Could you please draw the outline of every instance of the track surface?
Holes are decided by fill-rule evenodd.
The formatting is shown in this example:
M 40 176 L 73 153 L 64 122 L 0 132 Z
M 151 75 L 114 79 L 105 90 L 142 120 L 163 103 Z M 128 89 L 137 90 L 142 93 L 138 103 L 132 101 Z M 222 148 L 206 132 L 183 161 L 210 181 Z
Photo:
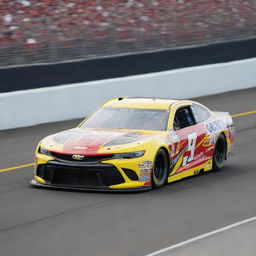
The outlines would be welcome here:
M 161 189 L 142 193 L 122 194 L 78 192 L 38 189 L 31 188 L 28 183 L 32 177 L 33 167 L 29 167 L 0 173 L 0 255 L 24 256 L 37 255 L 99 256 L 104 255 L 118 256 L 133 255 L 144 255 L 191 238 L 251 217 L 256 216 L 256 174 L 255 170 L 256 162 L 256 114 L 248 115 L 234 119 L 237 132 L 235 155 L 228 160 L 223 171 L 191 178 L 165 186 Z M 0 169 L 33 162 L 33 152 L 38 141 L 46 135 L 72 127 L 79 123 L 79 120 L 49 124 L 0 132 Z M 244 112 L 256 109 L 256 88 L 196 99 L 215 111 L 228 111 L 232 114 Z M 220 240 L 221 246 L 225 246 L 225 240 Z M 255 242 L 255 232 L 252 238 Z

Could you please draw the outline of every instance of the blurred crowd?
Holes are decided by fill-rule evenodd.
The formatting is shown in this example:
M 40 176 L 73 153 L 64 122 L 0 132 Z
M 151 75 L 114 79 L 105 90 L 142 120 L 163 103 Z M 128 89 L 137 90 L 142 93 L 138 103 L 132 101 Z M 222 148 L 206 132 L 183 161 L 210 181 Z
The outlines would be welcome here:
M 150 48 L 158 48 L 176 45 L 186 45 L 214 39 L 219 40 L 232 38 L 238 36 L 251 36 L 255 31 L 255 22 L 256 0 L 158 0 L 10 0 L 0 0 L 0 48 L 9 46 L 36 47 L 48 47 L 54 45 L 67 45 L 72 48 L 72 45 L 88 49 L 100 50 L 105 46 L 117 49 L 124 44 L 126 48 L 134 47 L 138 50 L 143 50 L 145 46 L 153 46 Z

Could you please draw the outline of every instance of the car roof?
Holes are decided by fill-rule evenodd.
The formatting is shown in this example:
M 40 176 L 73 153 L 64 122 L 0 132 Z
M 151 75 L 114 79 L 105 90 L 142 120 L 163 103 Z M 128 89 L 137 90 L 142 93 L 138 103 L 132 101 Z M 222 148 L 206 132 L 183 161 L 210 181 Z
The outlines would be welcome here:
M 154 109 L 169 109 L 171 105 L 175 103 L 180 101 L 181 100 L 173 99 L 162 98 L 148 97 L 120 97 L 109 101 L 104 104 L 103 103 L 103 107 L 108 107 L 127 108 L 135 108 Z

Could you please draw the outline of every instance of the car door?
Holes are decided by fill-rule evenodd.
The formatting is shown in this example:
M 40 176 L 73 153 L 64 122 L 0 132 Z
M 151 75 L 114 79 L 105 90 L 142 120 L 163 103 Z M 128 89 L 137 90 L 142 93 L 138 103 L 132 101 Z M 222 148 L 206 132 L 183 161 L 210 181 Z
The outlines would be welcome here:
M 205 161 L 205 153 L 202 149 L 201 145 L 205 138 L 207 132 L 204 126 L 203 122 L 198 122 L 191 105 L 186 105 L 188 106 L 183 106 L 177 109 L 174 116 L 173 131 L 177 135 L 177 140 L 172 144 L 171 157 L 173 164 L 173 168 L 171 174 L 175 174 L 180 173 L 193 168 L 199 167 Z

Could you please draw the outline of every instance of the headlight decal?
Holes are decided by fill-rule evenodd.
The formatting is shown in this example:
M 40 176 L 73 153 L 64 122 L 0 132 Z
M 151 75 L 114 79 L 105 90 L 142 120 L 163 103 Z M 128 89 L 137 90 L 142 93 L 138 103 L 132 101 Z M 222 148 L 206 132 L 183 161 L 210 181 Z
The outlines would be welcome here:
M 50 151 L 41 147 L 39 147 L 38 152 L 39 153 L 46 155 L 52 156 L 51 155 Z
M 129 159 L 142 157 L 145 153 L 145 150 L 141 151 L 132 152 L 124 153 L 120 153 L 114 154 L 113 159 Z

